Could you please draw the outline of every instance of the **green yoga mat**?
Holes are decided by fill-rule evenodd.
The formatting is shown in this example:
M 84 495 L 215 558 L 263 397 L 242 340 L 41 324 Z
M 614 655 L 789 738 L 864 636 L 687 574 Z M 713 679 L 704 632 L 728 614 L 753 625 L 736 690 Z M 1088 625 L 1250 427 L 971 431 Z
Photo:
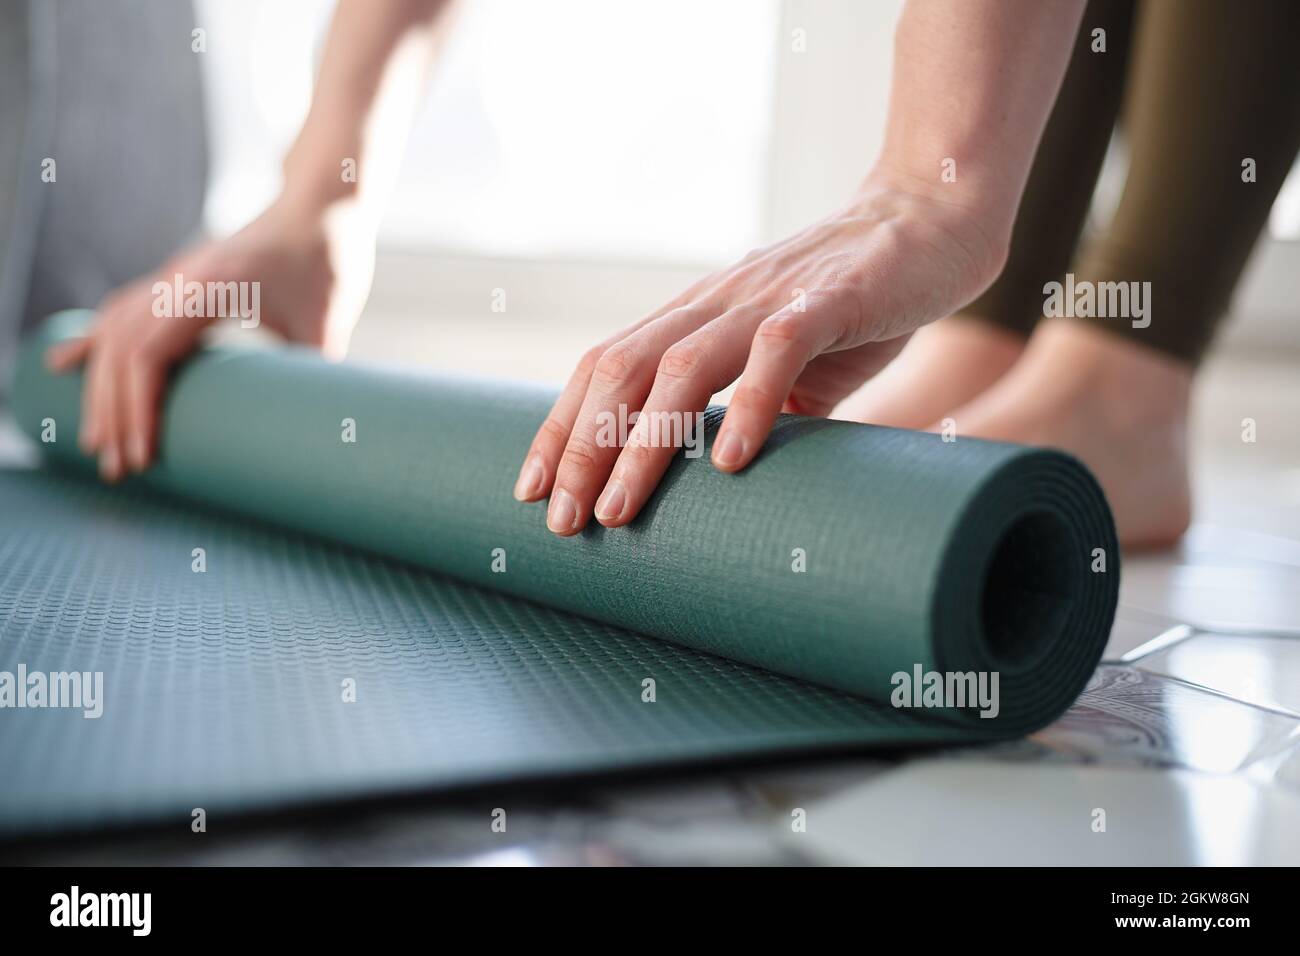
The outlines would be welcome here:
M 0 710 L 0 831 L 13 832 L 147 820 L 281 807 L 291 803 L 794 751 L 970 742 L 1022 736 L 1057 718 L 1081 691 L 1100 657 L 1117 604 L 1118 550 L 1106 502 L 1091 475 L 1071 457 L 1044 450 L 784 415 L 758 461 L 736 477 L 679 454 L 651 504 L 632 526 L 557 539 L 544 529 L 544 504 L 517 504 L 510 492 L 527 445 L 555 395 L 543 388 L 328 363 L 304 351 L 205 351 L 177 371 L 168 394 L 158 465 L 121 488 L 102 487 L 76 446 L 81 381 L 44 370 L 43 348 L 83 326 L 86 313 L 61 313 L 28 342 L 18 362 L 12 411 L 48 459 L 45 468 L 0 473 L 0 671 L 103 673 L 102 717 L 49 707 Z M 952 707 L 920 693 L 928 673 L 997 674 L 997 706 Z M 900 673 L 923 680 L 903 701 Z M 1094 571 L 1096 548 L 1106 553 L 1106 571 Z

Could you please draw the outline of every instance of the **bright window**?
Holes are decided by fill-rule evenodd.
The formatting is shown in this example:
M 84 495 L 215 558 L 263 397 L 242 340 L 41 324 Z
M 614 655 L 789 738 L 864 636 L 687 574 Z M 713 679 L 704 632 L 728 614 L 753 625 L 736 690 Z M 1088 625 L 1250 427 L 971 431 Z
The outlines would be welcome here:
M 461 10 L 410 142 L 397 192 L 380 237 L 388 243 L 500 256 L 714 262 L 740 254 L 762 239 L 779 10 L 776 0 L 664 0 L 638 4 L 588 0 L 469 0 Z M 274 192 L 279 158 L 306 109 L 312 55 L 331 8 L 314 0 L 277 4 L 209 2 L 200 4 L 200 17 L 210 22 L 210 84 L 216 157 L 209 221 L 221 232 L 245 220 Z

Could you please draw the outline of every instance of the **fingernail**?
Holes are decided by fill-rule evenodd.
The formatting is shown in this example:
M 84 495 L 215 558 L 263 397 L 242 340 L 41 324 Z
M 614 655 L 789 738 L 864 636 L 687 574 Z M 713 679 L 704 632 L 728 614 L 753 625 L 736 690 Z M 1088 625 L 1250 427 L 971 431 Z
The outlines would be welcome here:
M 120 473 L 120 456 L 115 446 L 108 446 L 103 451 L 100 458 L 100 471 L 102 476 L 109 481 L 115 481 Z
M 573 498 L 567 491 L 557 490 L 552 495 L 548 511 L 547 523 L 548 527 L 552 532 L 561 533 L 576 531 L 578 518 L 576 506 Z
M 541 489 L 544 473 L 540 454 L 533 454 L 525 463 L 518 478 L 513 494 L 518 501 L 527 501 L 537 496 Z
M 728 468 L 737 466 L 742 461 L 745 449 L 743 439 L 733 431 L 728 430 L 722 435 L 713 450 L 713 459 L 715 464 L 721 467 Z
M 132 467 L 137 471 L 143 471 L 147 464 L 147 452 L 146 443 L 142 436 L 136 435 L 130 441 L 130 447 L 129 451 Z
M 614 479 L 608 485 L 598 501 L 595 510 L 597 517 L 603 520 L 613 520 L 620 517 L 625 506 L 626 496 L 624 485 L 618 479 Z

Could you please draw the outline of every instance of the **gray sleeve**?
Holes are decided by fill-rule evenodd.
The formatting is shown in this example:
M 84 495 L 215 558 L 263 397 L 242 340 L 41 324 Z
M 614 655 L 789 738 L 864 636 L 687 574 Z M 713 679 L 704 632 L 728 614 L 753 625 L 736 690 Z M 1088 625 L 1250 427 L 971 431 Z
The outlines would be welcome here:
M 192 3 L 173 0 L 31 0 L 0 0 L 7 17 L 12 7 L 28 29 L 8 31 L 0 49 L 1 88 L 23 91 L 2 107 L 5 116 L 26 113 L 21 144 L 10 144 L 11 134 L 0 134 L 0 202 L 0 228 L 9 227 L 2 252 L 13 301 L 0 302 L 0 351 L 5 349 L 2 329 L 26 328 L 51 312 L 74 306 L 93 306 L 110 290 L 154 267 L 199 234 L 207 172 L 207 148 L 200 57 L 191 47 L 191 32 L 196 26 Z M 53 159 L 54 180 L 41 176 Z M 7 80 L 25 75 L 26 81 L 11 88 Z

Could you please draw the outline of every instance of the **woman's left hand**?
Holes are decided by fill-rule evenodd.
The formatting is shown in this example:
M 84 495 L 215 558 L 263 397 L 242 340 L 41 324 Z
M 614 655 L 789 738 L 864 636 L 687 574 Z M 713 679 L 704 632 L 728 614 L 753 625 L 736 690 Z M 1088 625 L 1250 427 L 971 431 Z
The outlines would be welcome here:
M 609 528 L 631 522 L 649 498 L 678 448 L 661 440 L 664 421 L 693 422 L 713 394 L 740 379 L 712 448 L 713 465 L 733 473 L 754 460 L 781 410 L 821 416 L 897 355 L 912 331 L 965 305 L 993 280 L 1005 259 L 1005 243 L 974 212 L 935 194 L 896 186 L 873 176 L 845 210 L 702 281 L 662 309 L 587 351 L 530 447 L 515 489 L 516 499 L 533 502 L 550 494 L 547 526 L 562 537 L 580 532 L 592 515 Z M 641 413 L 624 446 L 604 439 L 603 423 L 634 413 Z

